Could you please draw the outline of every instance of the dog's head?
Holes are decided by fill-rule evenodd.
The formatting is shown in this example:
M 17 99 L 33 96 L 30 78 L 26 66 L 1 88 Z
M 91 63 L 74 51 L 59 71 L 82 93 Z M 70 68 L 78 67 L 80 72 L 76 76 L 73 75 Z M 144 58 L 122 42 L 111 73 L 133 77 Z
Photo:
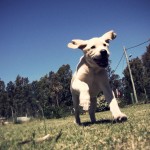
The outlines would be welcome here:
M 108 58 L 110 54 L 109 49 L 109 41 L 115 39 L 116 35 L 117 34 L 113 31 L 109 31 L 100 37 L 93 38 L 88 40 L 82 40 L 76 39 L 72 40 L 72 42 L 68 44 L 68 47 L 73 49 L 77 49 L 78 48 L 82 50 L 83 50 L 87 63 L 94 65 L 98 65 L 99 67 L 106 68 L 108 65 Z

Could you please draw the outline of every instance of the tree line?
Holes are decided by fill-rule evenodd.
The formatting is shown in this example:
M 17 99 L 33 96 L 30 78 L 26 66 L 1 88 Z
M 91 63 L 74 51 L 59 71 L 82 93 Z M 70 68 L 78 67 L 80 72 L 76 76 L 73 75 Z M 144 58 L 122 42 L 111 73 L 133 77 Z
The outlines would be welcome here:
M 72 71 L 68 64 L 60 67 L 56 73 L 51 71 L 43 77 L 41 77 L 39 81 L 32 81 L 30 84 L 28 77 L 21 77 L 19 74 L 14 82 L 11 81 L 5 85 L 4 81 L 0 80 L 0 117 L 6 117 L 8 118 L 14 116 L 12 115 L 19 116 L 24 116 L 26 115 L 36 117 L 41 117 L 43 113 L 45 117 L 50 118 L 58 118 L 63 116 L 68 115 L 72 112 L 73 105 L 71 97 L 70 88 L 70 84 L 72 76 Z M 130 60 L 130 64 L 137 93 L 139 102 L 149 102 L 150 98 L 150 44 L 146 49 L 146 51 L 141 58 L 138 57 Z M 117 98 L 119 98 L 121 102 L 125 104 L 129 104 L 133 103 L 131 96 L 133 92 L 128 68 L 126 67 L 123 72 L 124 77 L 122 78 L 112 70 L 109 63 L 107 70 L 109 79 L 110 79 L 110 83 L 115 94 Z
M 70 90 L 70 83 L 72 76 L 72 72 L 69 65 L 68 64 L 66 65 L 62 65 L 58 70 L 56 73 L 51 71 L 46 75 L 43 77 L 38 81 L 34 81 L 31 83 L 29 83 L 29 79 L 26 77 L 22 77 L 19 75 L 17 76 L 15 81 L 14 82 L 10 81 L 5 88 L 5 82 L 1 80 L 0 81 L 0 116 L 10 117 L 14 115 L 17 116 L 23 116 L 27 115 L 35 117 L 38 117 L 42 115 L 42 112 L 48 118 L 54 118 L 52 117 L 60 118 L 62 113 L 63 114 L 62 110 L 66 112 L 71 109 L 72 105 L 71 95 Z

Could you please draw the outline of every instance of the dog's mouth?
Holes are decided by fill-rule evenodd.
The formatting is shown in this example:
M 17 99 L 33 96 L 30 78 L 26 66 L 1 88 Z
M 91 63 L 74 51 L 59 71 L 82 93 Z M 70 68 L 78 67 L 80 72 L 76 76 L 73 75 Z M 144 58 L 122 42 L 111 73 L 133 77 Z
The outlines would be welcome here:
M 105 58 L 95 58 L 93 59 L 96 64 L 101 67 L 106 68 L 108 65 L 108 58 L 107 57 Z

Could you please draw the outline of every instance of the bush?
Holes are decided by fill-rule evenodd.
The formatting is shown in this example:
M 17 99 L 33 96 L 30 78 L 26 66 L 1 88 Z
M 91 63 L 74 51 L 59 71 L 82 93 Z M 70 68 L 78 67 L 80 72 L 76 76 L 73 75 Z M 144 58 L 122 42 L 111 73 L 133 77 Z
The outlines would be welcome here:
M 52 107 L 44 111 L 44 113 L 45 117 L 49 119 L 54 118 L 61 118 L 66 117 L 70 115 L 71 115 L 71 108 L 66 106 L 61 106 L 59 107 Z
M 128 101 L 126 99 L 120 98 L 121 99 L 117 99 L 117 100 L 119 107 L 123 108 L 124 107 L 128 105 Z
M 100 96 L 97 98 L 97 109 L 96 110 L 97 112 L 109 110 L 109 106 L 105 99 L 104 95 Z

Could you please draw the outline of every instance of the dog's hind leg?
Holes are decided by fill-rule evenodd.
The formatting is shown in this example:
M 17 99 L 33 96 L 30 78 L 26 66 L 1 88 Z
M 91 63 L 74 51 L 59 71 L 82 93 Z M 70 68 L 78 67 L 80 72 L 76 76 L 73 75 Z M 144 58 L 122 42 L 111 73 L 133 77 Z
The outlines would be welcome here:
M 97 101 L 96 97 L 92 97 L 94 98 L 91 98 L 91 104 L 90 102 L 89 112 L 90 118 L 92 123 L 95 123 L 96 122 L 95 113 L 96 109 Z
M 79 103 L 79 96 L 77 95 L 72 93 L 72 97 L 74 109 L 75 119 L 75 123 L 80 125 L 81 124 L 79 114 L 80 116 Z

